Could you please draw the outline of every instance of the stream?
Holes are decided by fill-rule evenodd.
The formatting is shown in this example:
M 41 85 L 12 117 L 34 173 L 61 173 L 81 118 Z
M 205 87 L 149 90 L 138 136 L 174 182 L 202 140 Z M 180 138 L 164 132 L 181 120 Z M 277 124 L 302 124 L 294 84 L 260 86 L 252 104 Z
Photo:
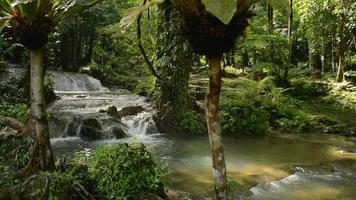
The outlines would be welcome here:
M 88 149 L 94 149 L 98 146 L 130 141 L 137 141 L 146 144 L 157 158 L 166 160 L 171 172 L 165 183 L 171 189 L 189 193 L 192 199 L 207 199 L 212 193 L 211 161 L 208 136 L 171 135 L 159 134 L 152 118 L 154 111 L 145 98 L 131 93 L 126 90 L 119 90 L 111 91 L 101 86 L 100 81 L 87 75 L 58 72 L 50 72 L 55 81 L 54 87 L 57 94 L 61 99 L 48 106 L 51 142 L 55 156 L 72 155 L 76 152 Z M 246 136 L 224 137 L 228 177 L 232 187 L 233 199 L 280 200 L 318 200 L 325 199 L 351 200 L 356 199 L 356 139 L 333 135 L 317 134 L 275 134 L 268 136 Z M 134 116 L 127 116 L 119 120 L 99 111 L 110 106 L 115 106 L 118 110 L 130 106 L 142 106 L 146 110 Z M 83 139 L 80 135 L 85 125 L 85 120 L 92 120 L 99 123 L 101 132 L 104 136 L 98 140 L 91 141 Z M 114 137 L 116 128 L 124 130 L 126 137 L 121 138 Z

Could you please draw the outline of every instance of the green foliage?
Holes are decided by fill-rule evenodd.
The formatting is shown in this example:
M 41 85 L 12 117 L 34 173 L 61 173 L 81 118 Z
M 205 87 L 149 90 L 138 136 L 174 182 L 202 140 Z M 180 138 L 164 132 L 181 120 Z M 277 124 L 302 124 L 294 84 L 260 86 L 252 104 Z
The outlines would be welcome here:
M 327 96 L 329 92 L 331 89 L 330 85 L 320 82 L 314 82 L 306 81 L 302 79 L 299 79 L 292 82 L 292 88 L 286 93 L 296 98 L 301 99 L 309 99 L 319 97 Z
M 150 75 L 149 76 L 142 80 L 139 80 L 138 85 L 137 83 L 134 89 L 134 92 L 140 95 L 147 96 L 151 98 L 155 98 L 155 88 L 156 78 L 154 76 Z
M 32 141 L 27 139 L 21 138 L 11 138 L 3 141 L 0 141 L 0 159 L 2 160 L 1 164 L 3 167 L 6 166 L 11 166 L 13 171 L 15 171 L 24 167 L 25 167 L 30 157 L 30 152 L 29 150 L 31 146 Z
M 197 112 L 193 111 L 188 111 L 190 112 L 183 113 L 179 113 L 177 117 L 178 120 L 177 121 L 176 127 L 184 132 L 186 132 L 195 135 L 200 134 L 202 131 L 202 126 L 201 121 Z
M 119 144 L 112 146 L 104 146 L 97 149 L 93 156 L 90 170 L 91 176 L 97 183 L 97 187 L 98 191 L 106 194 L 108 199 L 131 199 L 143 192 L 149 192 L 159 194 L 163 191 L 162 178 L 166 172 L 164 168 L 155 161 L 151 155 L 142 144 Z
M 88 170 L 89 166 L 89 162 L 91 154 L 89 149 L 84 149 L 86 150 L 76 153 L 75 157 L 67 161 L 65 157 L 57 160 L 65 163 L 59 163 L 60 168 L 53 172 L 45 174 L 50 179 L 49 190 L 49 199 L 58 200 L 63 200 L 78 199 L 79 197 L 74 188 L 78 188 L 78 184 L 84 187 L 88 191 L 92 194 L 96 193 L 95 188 L 95 182 L 91 178 Z
M 24 121 L 26 120 L 27 116 L 26 114 L 28 110 L 29 100 L 25 97 L 24 86 L 23 88 L 24 82 L 24 80 L 15 76 L 11 76 L 10 78 L 5 81 L 1 81 L 0 84 L 0 93 L 2 94 L 0 97 L 0 116 L 6 116 L 15 118 Z
M 265 134 L 269 128 L 274 128 L 282 130 L 290 130 L 305 131 L 308 127 L 308 118 L 301 113 L 296 112 L 299 103 L 286 95 L 286 90 L 281 88 L 276 87 L 274 78 L 270 77 L 267 77 L 260 82 L 256 82 L 251 80 L 241 78 L 238 80 L 237 89 L 223 92 L 221 104 L 221 110 L 222 128 L 224 133 L 237 134 L 241 133 L 252 134 Z

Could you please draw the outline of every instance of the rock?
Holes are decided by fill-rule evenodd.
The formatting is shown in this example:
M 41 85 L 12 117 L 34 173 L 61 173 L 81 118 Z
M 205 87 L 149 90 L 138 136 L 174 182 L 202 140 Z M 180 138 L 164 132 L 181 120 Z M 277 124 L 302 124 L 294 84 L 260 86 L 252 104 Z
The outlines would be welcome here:
M 87 95 L 76 95 L 73 97 L 78 98 L 87 98 Z
M 131 107 L 126 107 L 122 109 L 119 111 L 118 111 L 117 115 L 120 119 L 121 118 L 125 116 L 131 115 L 135 115 L 145 110 L 142 106 L 129 106 Z
M 84 119 L 81 126 L 80 125 L 79 135 L 83 140 L 87 140 L 91 141 L 94 140 L 98 140 L 102 138 L 102 131 L 101 133 L 102 128 L 99 121 L 97 119 L 93 118 L 86 118 L 88 119 Z
M 68 136 L 70 137 L 77 136 L 77 129 L 79 128 L 80 124 L 76 123 L 78 122 L 73 121 L 67 124 L 66 125 L 63 135 L 63 137 L 67 137 Z
M 79 136 L 81 139 L 89 141 L 100 140 L 102 137 L 102 132 L 99 130 L 92 127 L 86 126 L 85 127 L 84 125 L 80 127 Z
M 7 63 L 3 61 L 0 61 L 0 72 L 5 72 L 7 67 Z
M 102 113 L 106 113 L 111 116 L 113 117 L 118 115 L 118 112 L 116 107 L 114 106 L 110 106 L 106 109 L 99 109 L 99 111 L 97 112 Z
M 114 127 L 113 126 L 112 133 L 116 138 L 117 139 L 118 139 L 126 137 L 126 133 L 123 131 L 121 127 Z
M 111 116 L 117 116 L 118 115 L 118 111 L 116 107 L 114 106 L 109 106 L 107 109 L 106 113 Z
M 100 122 L 95 118 L 87 118 L 83 120 L 82 125 L 85 126 L 91 127 L 96 129 L 101 130 L 102 128 Z

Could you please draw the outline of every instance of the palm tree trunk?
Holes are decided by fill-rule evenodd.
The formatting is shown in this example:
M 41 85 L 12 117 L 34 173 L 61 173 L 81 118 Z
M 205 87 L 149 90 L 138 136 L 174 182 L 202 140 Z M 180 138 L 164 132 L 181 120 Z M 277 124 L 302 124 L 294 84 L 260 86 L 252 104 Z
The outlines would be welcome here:
M 44 84 L 44 69 L 43 71 L 44 56 L 43 49 L 35 49 L 31 51 L 31 104 L 31 117 L 32 135 L 36 138 L 33 146 L 31 158 L 26 168 L 25 173 L 27 175 L 39 170 L 52 170 L 54 167 L 54 160 L 49 138 L 49 133 L 45 101 Z
M 215 195 L 218 200 L 227 198 L 227 182 L 226 169 L 222 139 L 221 127 L 218 107 L 219 107 L 220 94 L 221 88 L 221 57 L 216 57 L 212 58 L 209 58 L 209 90 L 208 94 L 206 98 L 206 117 L 209 137 L 212 154 L 213 175 L 215 186 Z

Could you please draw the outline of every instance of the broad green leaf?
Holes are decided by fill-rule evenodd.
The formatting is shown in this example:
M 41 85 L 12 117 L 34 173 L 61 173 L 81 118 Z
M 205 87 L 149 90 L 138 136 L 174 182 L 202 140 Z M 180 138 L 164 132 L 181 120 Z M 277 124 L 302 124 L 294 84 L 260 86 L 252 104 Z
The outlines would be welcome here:
M 4 17 L 0 17 L 0 32 L 1 32 L 3 28 L 7 25 L 7 22 L 12 18 L 10 16 L 6 16 Z
M 135 20 L 138 16 L 150 7 L 154 5 L 163 3 L 165 1 L 163 0 L 153 0 L 148 2 L 144 5 L 135 7 L 128 9 L 124 17 L 121 19 L 120 24 L 120 28 L 123 30 L 127 29 Z
M 75 4 L 76 1 L 75 1 L 71 4 L 67 6 L 62 10 L 59 11 L 55 13 L 53 19 L 54 24 L 57 24 L 62 20 L 66 18 L 72 17 L 74 15 L 82 12 L 86 10 L 103 1 L 104 0 L 92 0 L 91 2 L 84 4 Z M 58 5 L 53 5 L 56 6 Z
M 291 11 L 290 10 L 290 6 L 288 0 L 267 0 L 268 3 L 274 8 L 278 10 L 283 14 L 287 16 L 289 16 Z
M 237 0 L 202 0 L 202 2 L 205 6 L 207 11 L 208 11 L 215 16 L 222 22 L 225 24 L 229 24 L 229 23 L 235 14 L 237 9 Z

